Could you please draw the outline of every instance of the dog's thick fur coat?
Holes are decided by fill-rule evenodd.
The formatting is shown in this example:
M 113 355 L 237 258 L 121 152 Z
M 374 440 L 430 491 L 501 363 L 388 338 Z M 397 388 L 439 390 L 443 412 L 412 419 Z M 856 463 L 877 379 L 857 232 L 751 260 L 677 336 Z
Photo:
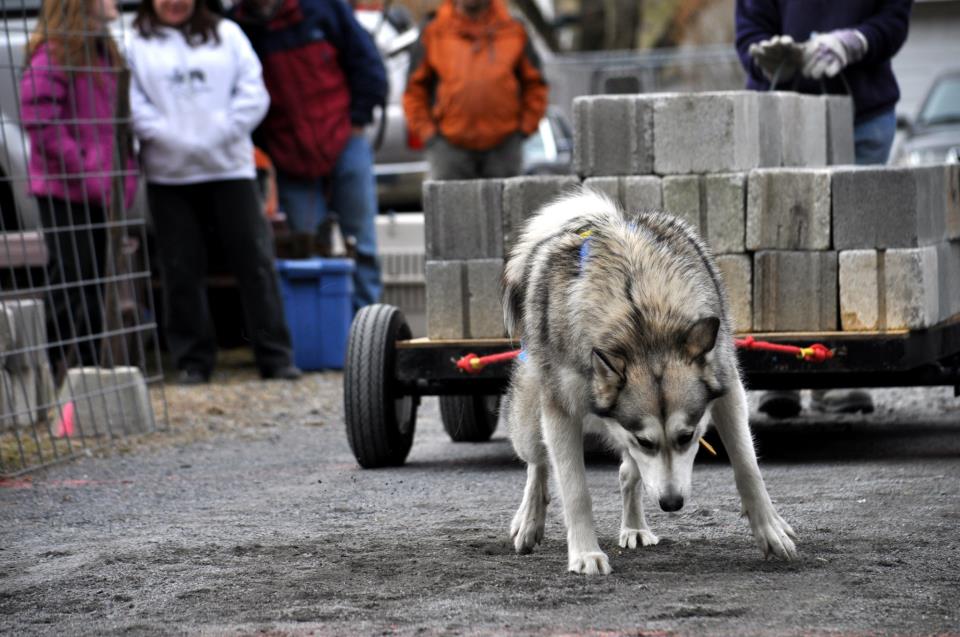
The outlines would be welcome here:
M 666 511 L 678 510 L 689 493 L 693 462 L 707 407 L 729 455 L 743 507 L 762 552 L 788 559 L 796 556 L 793 530 L 775 511 L 760 474 L 748 425 L 748 406 L 739 373 L 723 284 L 710 251 L 686 223 L 663 213 L 626 214 L 605 197 L 584 188 L 546 206 L 529 220 L 506 265 L 503 284 L 504 316 L 510 334 L 524 343 L 525 359 L 517 363 L 503 409 L 514 448 L 527 465 L 527 480 L 521 504 L 510 527 L 517 552 L 528 552 L 542 540 L 548 496 L 548 464 L 552 467 L 560 490 L 567 531 L 569 570 L 580 573 L 610 573 L 609 561 L 598 545 L 585 478 L 582 435 L 589 430 L 600 432 L 621 453 L 620 480 L 623 508 L 619 545 L 630 548 L 659 542 L 645 523 L 641 493 L 647 489 Z

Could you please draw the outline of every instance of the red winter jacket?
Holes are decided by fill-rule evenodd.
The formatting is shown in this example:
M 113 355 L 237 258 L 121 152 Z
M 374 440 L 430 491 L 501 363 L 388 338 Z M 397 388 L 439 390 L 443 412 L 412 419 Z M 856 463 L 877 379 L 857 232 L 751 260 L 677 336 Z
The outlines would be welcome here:
M 264 81 L 271 98 L 270 109 L 255 136 L 257 143 L 266 150 L 278 169 L 292 176 L 311 179 L 329 175 L 349 138 L 352 125 L 364 125 L 372 121 L 372 107 L 385 103 L 387 90 L 386 72 L 375 44 L 342 0 L 283 0 L 273 16 L 263 19 L 240 3 L 230 14 L 242 27 L 262 62 Z

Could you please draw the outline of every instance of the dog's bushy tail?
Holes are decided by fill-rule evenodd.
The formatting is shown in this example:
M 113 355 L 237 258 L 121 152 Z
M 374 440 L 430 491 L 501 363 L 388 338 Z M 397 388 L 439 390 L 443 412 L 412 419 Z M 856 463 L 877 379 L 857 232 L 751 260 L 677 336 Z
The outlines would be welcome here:
M 565 193 L 544 206 L 529 218 L 517 242 L 508 256 L 501 283 L 501 296 L 505 325 L 510 336 L 516 339 L 522 338 L 523 309 L 531 273 L 541 251 L 552 239 L 622 217 L 622 213 L 614 202 L 605 195 L 586 187 L 582 187 Z

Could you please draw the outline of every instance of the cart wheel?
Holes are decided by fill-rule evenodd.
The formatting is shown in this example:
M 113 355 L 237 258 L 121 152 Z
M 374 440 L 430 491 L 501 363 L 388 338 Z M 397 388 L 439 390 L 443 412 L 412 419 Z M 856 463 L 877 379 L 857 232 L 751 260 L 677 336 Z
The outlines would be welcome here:
M 395 341 L 411 338 L 411 331 L 401 311 L 391 305 L 377 304 L 363 307 L 355 317 L 350 329 L 344 373 L 344 408 L 348 442 L 359 464 L 365 468 L 402 465 L 412 445 L 419 399 L 415 396 L 399 394 L 394 384 Z
M 439 397 L 441 419 L 445 430 L 454 442 L 483 442 L 489 440 L 497 427 L 500 402 L 500 395 L 451 395 Z

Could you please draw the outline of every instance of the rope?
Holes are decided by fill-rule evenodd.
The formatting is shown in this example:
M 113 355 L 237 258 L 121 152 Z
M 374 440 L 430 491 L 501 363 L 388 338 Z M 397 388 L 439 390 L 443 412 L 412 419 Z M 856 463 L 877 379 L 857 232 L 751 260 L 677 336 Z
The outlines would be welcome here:
M 808 347 L 786 345 L 757 340 L 751 336 L 741 339 L 735 339 L 736 348 L 742 349 L 775 352 L 794 355 L 799 359 L 814 363 L 821 363 L 834 357 L 834 351 L 821 344 L 816 343 Z M 473 353 L 466 354 L 456 361 L 457 368 L 464 372 L 472 374 L 482 371 L 487 365 L 500 363 L 517 358 L 523 350 L 518 349 L 501 353 L 480 357 Z

